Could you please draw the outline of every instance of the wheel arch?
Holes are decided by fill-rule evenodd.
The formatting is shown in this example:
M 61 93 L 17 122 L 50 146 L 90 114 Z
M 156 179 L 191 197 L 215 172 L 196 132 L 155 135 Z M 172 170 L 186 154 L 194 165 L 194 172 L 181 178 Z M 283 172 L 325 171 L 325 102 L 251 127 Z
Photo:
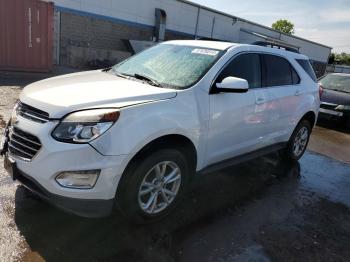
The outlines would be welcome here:
M 192 140 L 185 136 L 180 134 L 167 134 L 154 139 L 146 144 L 132 156 L 127 165 L 124 171 L 121 179 L 123 179 L 124 175 L 129 169 L 133 167 L 135 162 L 140 161 L 146 155 L 152 151 L 167 148 L 175 148 L 181 151 L 189 161 L 190 167 L 190 171 L 194 174 L 196 169 L 198 157 L 197 150 Z
M 306 113 L 305 113 L 298 122 L 298 125 L 301 121 L 305 120 L 309 121 L 312 127 L 314 127 L 314 126 L 316 123 L 316 113 L 314 111 L 310 111 Z

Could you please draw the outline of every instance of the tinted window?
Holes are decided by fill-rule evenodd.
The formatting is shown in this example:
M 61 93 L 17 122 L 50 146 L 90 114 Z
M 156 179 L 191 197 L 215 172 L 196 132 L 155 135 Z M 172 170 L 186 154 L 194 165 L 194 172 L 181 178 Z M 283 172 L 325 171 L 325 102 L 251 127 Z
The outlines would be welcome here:
M 316 81 L 317 83 L 317 79 L 314 71 L 311 65 L 309 60 L 303 59 L 296 59 L 296 60 L 305 71 L 315 83 Z
M 225 69 L 222 71 L 217 80 L 217 82 L 221 82 L 225 78 L 231 76 L 241 78 L 247 80 L 250 88 L 254 88 L 261 87 L 261 73 L 260 56 L 257 54 L 242 54 L 237 57 L 227 65 Z
M 300 78 L 298 74 L 296 73 L 295 69 L 291 66 L 292 75 L 293 85 L 301 83 L 300 82 Z
M 285 59 L 281 57 L 272 55 L 263 55 L 264 57 L 264 68 L 265 72 L 264 76 L 265 86 L 269 87 L 271 86 L 275 86 L 292 85 L 295 80 L 296 81 L 298 82 L 297 76 L 298 75 L 294 75 L 294 81 L 293 80 L 293 70 L 289 62 Z M 296 72 L 294 72 L 294 74 L 296 74 Z

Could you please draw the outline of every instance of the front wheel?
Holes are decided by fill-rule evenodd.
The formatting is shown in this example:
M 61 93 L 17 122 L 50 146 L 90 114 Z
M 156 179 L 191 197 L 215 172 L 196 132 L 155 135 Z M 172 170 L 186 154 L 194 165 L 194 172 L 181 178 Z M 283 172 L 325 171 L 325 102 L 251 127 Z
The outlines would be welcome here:
M 290 159 L 295 160 L 299 160 L 303 155 L 307 147 L 312 128 L 310 122 L 306 120 L 302 120 L 297 126 L 294 131 L 288 143 L 286 150 L 286 156 Z
M 118 187 L 117 201 L 123 212 L 136 223 L 145 223 L 152 222 L 161 218 L 168 214 L 177 204 L 183 195 L 187 186 L 189 177 L 189 166 L 185 157 L 179 150 L 173 149 L 164 149 L 151 153 L 132 163 L 125 173 Z

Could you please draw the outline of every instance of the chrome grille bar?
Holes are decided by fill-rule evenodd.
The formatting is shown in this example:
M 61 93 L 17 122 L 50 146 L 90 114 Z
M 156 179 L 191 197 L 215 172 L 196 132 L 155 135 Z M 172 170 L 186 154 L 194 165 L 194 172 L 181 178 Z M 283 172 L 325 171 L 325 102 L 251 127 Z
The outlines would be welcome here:
M 27 161 L 31 161 L 41 148 L 41 143 L 39 139 L 35 136 L 15 127 L 10 127 L 9 132 L 9 150 L 10 154 L 23 160 Z
M 32 148 L 31 147 L 24 144 L 18 141 L 12 137 L 11 138 L 11 142 L 14 142 L 22 146 L 23 147 L 24 147 L 30 150 L 35 152 L 36 154 L 37 150 L 38 149 Z
M 29 139 L 24 137 L 25 136 L 22 136 L 17 133 L 15 133 L 11 132 L 10 135 L 11 138 L 13 134 L 14 135 L 26 141 L 34 144 L 41 147 L 41 144 L 33 141 Z
M 31 160 L 34 155 L 28 153 L 20 149 L 15 146 L 10 142 L 9 145 L 10 149 L 13 148 L 18 151 L 30 157 Z
M 25 104 L 20 102 L 18 104 L 17 111 L 18 115 L 38 123 L 45 123 L 49 121 L 49 115 L 48 113 L 41 110 Z

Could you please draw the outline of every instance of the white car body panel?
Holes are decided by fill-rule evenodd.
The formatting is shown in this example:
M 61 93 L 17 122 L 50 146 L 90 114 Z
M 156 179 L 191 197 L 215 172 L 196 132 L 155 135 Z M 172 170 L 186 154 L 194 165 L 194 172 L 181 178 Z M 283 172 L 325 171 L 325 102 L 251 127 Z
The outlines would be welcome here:
M 82 199 L 110 199 L 114 198 L 121 177 L 130 160 L 145 146 L 156 139 L 168 135 L 181 135 L 193 142 L 197 155 L 197 163 L 196 170 L 199 171 L 212 164 L 280 142 L 287 142 L 300 119 L 308 112 L 313 112 L 317 117 L 319 106 L 318 87 L 298 64 L 294 58 L 308 59 L 302 55 L 281 50 L 256 46 L 210 41 L 171 41 L 164 43 L 228 50 L 197 83 L 185 90 L 178 90 L 156 87 L 136 81 L 126 79 L 98 70 L 55 77 L 34 83 L 26 87 L 20 95 L 21 102 L 49 113 L 51 121 L 41 124 L 19 117 L 18 127 L 38 137 L 42 143 L 42 148 L 31 162 L 24 161 L 13 156 L 19 168 L 39 182 L 50 192 L 59 195 Z M 210 89 L 218 72 L 232 57 L 243 52 L 270 53 L 280 55 L 289 60 L 299 74 L 301 81 L 300 85 L 291 86 L 251 89 L 244 93 L 228 93 L 210 94 Z M 73 144 L 58 142 L 50 134 L 65 115 L 76 111 L 92 108 L 120 108 L 120 118 L 106 133 L 87 144 Z M 85 170 L 102 169 L 101 173 L 94 189 L 82 190 L 60 187 L 54 178 L 61 171 Z
M 69 113 L 79 110 L 91 108 L 115 107 L 119 108 L 131 105 L 172 98 L 176 96 L 176 91 L 172 89 L 167 89 L 155 87 L 139 82 L 129 80 L 97 70 L 60 76 L 47 79 L 28 85 L 23 91 L 20 96 L 20 100 L 26 104 L 33 105 L 37 108 L 49 113 L 51 118 L 60 118 Z
M 30 133 L 38 137 L 42 143 L 42 147 L 36 156 L 30 162 L 14 157 L 18 168 L 37 181 L 51 193 L 65 196 L 73 198 L 90 199 L 110 199 L 114 197 L 117 185 L 122 174 L 122 170 L 127 166 L 125 160 L 128 156 L 103 156 L 100 154 L 88 144 L 72 144 L 62 143 L 57 141 L 51 137 L 51 133 L 58 122 L 49 122 L 45 124 L 39 124 L 18 116 L 19 120 L 16 127 L 23 130 L 30 130 Z M 101 169 L 101 174 L 94 188 L 90 190 L 85 190 L 60 187 L 54 178 L 61 172 L 65 171 L 88 170 Z

